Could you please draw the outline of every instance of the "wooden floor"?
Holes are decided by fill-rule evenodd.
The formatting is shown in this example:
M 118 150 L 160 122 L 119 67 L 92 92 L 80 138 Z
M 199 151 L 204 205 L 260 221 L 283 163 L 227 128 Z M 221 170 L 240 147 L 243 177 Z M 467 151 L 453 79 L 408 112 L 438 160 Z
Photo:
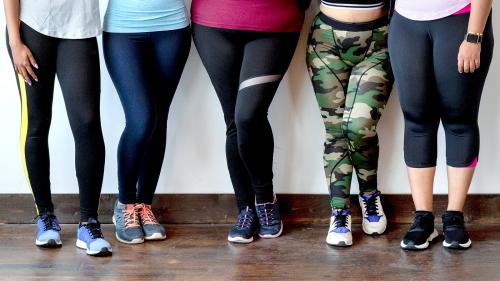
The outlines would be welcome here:
M 469 227 L 474 246 L 468 251 L 453 251 L 445 249 L 441 246 L 442 237 L 425 252 L 407 252 L 399 249 L 399 242 L 408 226 L 400 224 L 389 228 L 385 235 L 377 237 L 363 236 L 359 225 L 354 226 L 355 245 L 349 248 L 341 249 L 329 247 L 324 242 L 327 226 L 287 226 L 283 236 L 277 239 L 267 240 L 260 239 L 249 245 L 231 245 L 226 240 L 228 225 L 168 225 L 168 240 L 161 242 L 153 242 L 132 246 L 121 244 L 115 240 L 112 225 L 104 225 L 105 234 L 113 245 L 114 255 L 109 258 L 91 258 L 75 247 L 75 225 L 64 225 L 62 238 L 64 245 L 61 249 L 49 250 L 37 248 L 32 244 L 34 229 L 33 225 L 0 225 L 0 280 L 277 280 L 464 280 L 500 280 L 500 226 L 477 225 Z

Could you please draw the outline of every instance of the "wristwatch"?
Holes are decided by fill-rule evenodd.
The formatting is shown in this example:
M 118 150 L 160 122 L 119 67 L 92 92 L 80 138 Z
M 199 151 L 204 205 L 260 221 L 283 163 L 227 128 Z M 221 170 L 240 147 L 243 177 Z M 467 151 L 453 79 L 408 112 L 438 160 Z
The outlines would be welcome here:
M 482 42 L 483 34 L 481 33 L 467 33 L 465 36 L 464 40 L 467 42 L 476 44 L 480 44 Z

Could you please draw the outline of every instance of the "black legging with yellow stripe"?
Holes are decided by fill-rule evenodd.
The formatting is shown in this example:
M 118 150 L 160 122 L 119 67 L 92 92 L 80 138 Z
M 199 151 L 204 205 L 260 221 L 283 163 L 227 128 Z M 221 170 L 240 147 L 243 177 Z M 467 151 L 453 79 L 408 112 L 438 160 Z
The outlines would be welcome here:
M 21 100 L 22 111 L 21 138 L 21 151 L 24 168 L 28 182 L 32 190 L 38 214 L 54 210 L 51 198 L 50 183 L 50 166 L 48 142 L 48 137 L 52 114 L 52 106 L 55 78 L 56 74 L 61 87 L 72 132 L 74 137 L 76 157 L 75 163 L 80 195 L 81 220 L 85 221 L 90 217 L 97 217 L 97 213 L 104 168 L 104 145 L 100 121 L 100 72 L 98 48 L 96 38 L 72 40 L 49 37 L 35 31 L 25 24 L 21 23 L 21 38 L 25 45 L 31 50 L 38 65 L 38 70 L 34 70 L 38 77 L 38 82 L 33 81 L 31 86 L 24 82 L 21 76 L 17 76 Z

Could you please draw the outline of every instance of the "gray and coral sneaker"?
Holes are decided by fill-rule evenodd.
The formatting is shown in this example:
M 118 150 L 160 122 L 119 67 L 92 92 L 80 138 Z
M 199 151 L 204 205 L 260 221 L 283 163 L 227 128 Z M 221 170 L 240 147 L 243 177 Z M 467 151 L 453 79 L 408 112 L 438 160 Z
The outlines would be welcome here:
M 123 243 L 130 244 L 136 244 L 144 242 L 144 234 L 141 227 L 138 212 L 135 204 L 123 204 L 116 200 L 114 208 L 113 222 L 116 228 L 116 236 L 117 240 Z
M 151 208 L 151 205 L 142 203 L 135 205 L 138 211 L 141 224 L 144 234 L 144 240 L 163 240 L 167 238 L 166 234 L 165 229 L 157 220 Z
M 275 238 L 280 236 L 283 230 L 283 224 L 281 218 L 276 196 L 275 193 L 273 197 L 273 202 L 263 203 L 259 204 L 255 204 L 260 227 L 259 230 L 259 236 L 262 238 Z

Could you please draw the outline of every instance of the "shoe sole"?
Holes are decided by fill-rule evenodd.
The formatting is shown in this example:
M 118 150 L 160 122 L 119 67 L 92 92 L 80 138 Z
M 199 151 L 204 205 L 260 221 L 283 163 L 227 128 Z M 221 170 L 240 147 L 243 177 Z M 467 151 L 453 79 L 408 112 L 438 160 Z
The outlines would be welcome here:
M 333 242 L 329 242 L 327 238 L 326 242 L 328 245 L 336 247 L 349 247 L 353 245 L 352 241 L 349 243 L 345 241 Z
M 155 233 L 149 236 L 145 236 L 144 239 L 144 240 L 151 241 L 159 241 L 164 240 L 168 237 L 165 235 L 160 234 L 162 233 Z
M 57 240 L 51 239 L 47 241 L 43 241 L 35 240 L 35 245 L 42 248 L 59 248 L 62 246 L 62 242 L 61 240 Z
M 371 232 L 366 230 L 364 226 L 362 226 L 363 232 L 368 235 L 372 236 L 376 236 L 381 235 L 386 231 L 387 227 L 386 225 L 383 230 L 379 231 L 377 231 Z
M 275 234 L 263 234 L 259 233 L 259 237 L 263 238 L 264 239 L 268 239 L 275 238 L 279 237 L 282 233 L 283 229 L 283 224 L 281 221 L 281 227 L 279 232 Z
M 438 233 L 436 229 L 434 229 L 433 234 L 432 232 L 425 243 L 418 245 L 414 245 L 413 243 L 405 244 L 404 241 L 401 241 L 400 245 L 402 249 L 409 250 L 417 251 L 427 249 L 432 241 L 438 236 Z
M 129 241 L 127 240 L 121 239 L 116 231 L 115 232 L 115 236 L 118 241 L 122 243 L 129 244 L 140 244 L 145 242 L 144 238 L 137 238 Z M 115 226 L 116 229 L 116 220 L 114 216 L 112 218 L 113 223 Z
M 92 251 L 88 249 L 87 250 L 87 246 L 85 242 L 81 240 L 77 240 L 76 245 L 77 248 L 81 249 L 86 250 L 87 255 L 98 257 L 102 257 L 111 256 L 112 254 L 112 249 L 107 247 L 104 247 L 102 248 L 98 251 Z
M 445 248 L 452 249 L 462 250 L 467 249 L 471 246 L 472 242 L 470 239 L 465 243 L 462 243 L 462 244 L 458 242 L 447 243 L 446 241 L 442 241 L 444 242 L 442 243 Z
M 232 237 L 228 236 L 228 238 L 227 238 L 229 242 L 243 244 L 248 244 L 254 241 L 254 240 L 253 236 L 247 239 L 248 238 L 238 237 Z

